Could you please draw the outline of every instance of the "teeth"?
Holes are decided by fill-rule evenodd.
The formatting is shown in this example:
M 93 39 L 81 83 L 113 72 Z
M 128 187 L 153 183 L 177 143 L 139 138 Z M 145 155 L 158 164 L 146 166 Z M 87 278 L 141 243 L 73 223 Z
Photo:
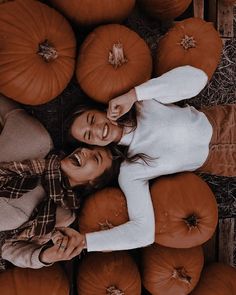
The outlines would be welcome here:
M 108 127 L 106 123 L 105 126 L 103 130 L 103 138 L 105 138 L 107 136 L 108 132 Z
M 74 155 L 76 159 L 79 164 L 80 167 L 81 165 L 81 157 L 80 159 L 79 155 L 76 154 Z

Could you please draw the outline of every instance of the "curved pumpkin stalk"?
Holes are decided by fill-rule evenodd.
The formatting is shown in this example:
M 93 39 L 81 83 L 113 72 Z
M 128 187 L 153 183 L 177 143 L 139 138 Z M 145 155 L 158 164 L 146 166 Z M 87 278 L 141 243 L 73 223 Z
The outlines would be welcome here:
M 43 58 L 45 62 L 50 62 L 56 59 L 58 56 L 57 50 L 47 41 L 49 40 L 45 40 L 45 41 L 39 44 L 39 49 L 37 53 Z
M 124 295 L 126 294 L 115 286 L 111 286 L 107 288 L 106 291 L 106 295 Z
M 119 42 L 114 44 L 113 45 L 112 49 L 109 53 L 109 57 L 108 60 L 111 65 L 116 69 L 124 64 L 128 62 L 128 60 L 125 56 L 124 54 L 123 45 Z

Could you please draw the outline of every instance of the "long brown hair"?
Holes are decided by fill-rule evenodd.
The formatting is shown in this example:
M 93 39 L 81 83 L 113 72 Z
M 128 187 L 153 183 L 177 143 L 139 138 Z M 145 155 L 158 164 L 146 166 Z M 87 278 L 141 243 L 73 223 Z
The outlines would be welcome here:
M 106 112 L 105 107 L 101 107 L 100 105 L 96 105 L 96 107 L 91 106 L 87 105 L 78 105 L 69 115 L 65 121 L 64 128 L 64 132 L 65 144 L 72 146 L 78 145 L 78 143 L 81 145 L 86 145 L 86 144 L 78 140 L 73 137 L 70 131 L 73 124 L 76 118 L 83 114 L 84 112 L 89 111 L 94 109 L 102 112 Z M 118 143 L 112 142 L 108 146 L 112 152 L 116 155 L 123 161 L 132 162 L 136 162 L 140 159 L 147 164 L 153 159 L 153 158 L 143 153 L 140 153 L 130 157 L 128 156 L 128 152 L 129 146 L 121 145 L 116 144 Z M 118 125 L 122 127 L 122 128 L 127 127 L 131 127 L 130 132 L 134 131 L 137 126 L 136 111 L 133 105 L 130 111 L 117 120 Z

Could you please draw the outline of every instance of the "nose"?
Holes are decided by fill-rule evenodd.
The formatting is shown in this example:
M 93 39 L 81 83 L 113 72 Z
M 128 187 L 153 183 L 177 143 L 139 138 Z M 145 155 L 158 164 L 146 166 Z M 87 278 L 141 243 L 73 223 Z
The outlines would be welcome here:
M 104 124 L 102 123 L 95 123 L 92 127 L 92 134 L 95 139 L 97 138 L 100 139 L 102 138 L 102 133 Z
M 87 159 L 88 159 L 93 156 L 93 154 L 96 152 L 94 150 L 86 148 L 82 148 L 81 151 L 82 155 Z

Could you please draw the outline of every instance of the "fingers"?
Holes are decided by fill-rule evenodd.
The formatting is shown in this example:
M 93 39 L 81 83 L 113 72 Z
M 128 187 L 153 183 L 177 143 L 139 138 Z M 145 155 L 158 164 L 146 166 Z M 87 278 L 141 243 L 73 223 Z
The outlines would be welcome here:
M 65 252 L 68 247 L 69 239 L 70 238 L 66 236 L 60 241 L 62 242 L 58 245 L 58 249 L 57 251 L 59 255 Z

